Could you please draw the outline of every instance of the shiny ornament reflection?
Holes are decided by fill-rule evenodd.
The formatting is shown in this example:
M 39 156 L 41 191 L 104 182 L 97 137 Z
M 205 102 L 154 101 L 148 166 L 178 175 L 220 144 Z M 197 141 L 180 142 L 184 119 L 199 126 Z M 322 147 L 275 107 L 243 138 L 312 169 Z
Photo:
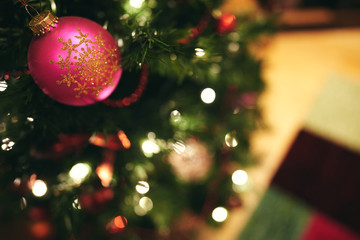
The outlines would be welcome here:
M 174 145 L 174 151 L 170 153 L 168 157 L 168 161 L 172 167 L 172 169 L 177 177 L 181 180 L 188 182 L 191 181 L 199 181 L 205 178 L 212 167 L 213 159 L 208 150 L 205 144 L 198 140 L 194 138 L 190 138 L 183 143 L 179 142 Z

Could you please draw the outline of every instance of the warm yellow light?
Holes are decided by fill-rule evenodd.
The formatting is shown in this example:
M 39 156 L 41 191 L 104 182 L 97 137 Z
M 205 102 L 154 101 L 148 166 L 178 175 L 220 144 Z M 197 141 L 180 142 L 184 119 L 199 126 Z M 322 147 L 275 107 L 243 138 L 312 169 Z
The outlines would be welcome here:
M 88 164 L 84 163 L 79 163 L 75 165 L 70 169 L 69 175 L 73 180 L 75 183 L 79 184 L 83 182 L 84 180 L 89 174 L 91 170 L 90 166 Z
M 148 192 L 150 188 L 149 184 L 145 181 L 139 181 L 135 188 L 136 188 L 136 191 L 141 194 L 144 194 Z
M 141 8 L 143 4 L 144 0 L 130 0 L 130 2 L 129 2 L 132 7 L 137 8 Z
M 236 170 L 232 175 L 232 180 L 234 184 L 239 185 L 244 185 L 248 180 L 248 174 L 243 170 Z
M 37 181 L 36 179 L 32 188 L 32 193 L 37 197 L 41 197 L 45 195 L 47 191 L 47 186 L 45 182 L 39 179 Z
M 101 181 L 101 184 L 105 187 L 109 187 L 112 180 L 113 174 L 113 168 L 112 164 L 108 163 L 101 163 L 96 169 L 96 173 Z
M 205 103 L 209 104 L 213 102 L 214 102 L 215 98 L 216 98 L 216 94 L 214 90 L 211 88 L 205 88 L 201 93 L 201 100 Z
M 212 213 L 212 218 L 217 222 L 222 222 L 226 220 L 228 216 L 228 211 L 223 207 L 218 207 L 214 209 Z

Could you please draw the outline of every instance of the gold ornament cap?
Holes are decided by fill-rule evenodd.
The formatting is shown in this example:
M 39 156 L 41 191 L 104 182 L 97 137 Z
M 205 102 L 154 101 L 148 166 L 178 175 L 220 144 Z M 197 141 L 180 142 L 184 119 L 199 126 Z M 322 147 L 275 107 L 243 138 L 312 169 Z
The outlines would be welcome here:
M 50 31 L 51 28 L 49 27 L 55 27 L 55 24 L 58 23 L 59 18 L 53 14 L 53 13 L 48 10 L 46 10 L 42 12 L 33 17 L 33 18 L 29 23 L 29 27 L 33 32 L 35 36 L 40 36 L 45 34 L 47 32 L 45 31 Z

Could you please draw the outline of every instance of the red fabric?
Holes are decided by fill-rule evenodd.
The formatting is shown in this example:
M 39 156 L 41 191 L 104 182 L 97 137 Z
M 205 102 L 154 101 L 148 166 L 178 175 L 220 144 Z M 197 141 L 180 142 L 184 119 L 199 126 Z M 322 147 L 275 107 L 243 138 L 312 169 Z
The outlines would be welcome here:
M 337 222 L 334 221 L 324 215 L 318 214 L 313 215 L 309 225 L 303 236 L 299 240 L 360 240 L 360 236 L 350 230 Z
M 359 173 L 360 165 L 360 154 L 349 150 L 341 146 L 327 140 L 308 131 L 302 130 L 298 135 L 273 180 L 272 184 L 278 186 L 283 190 L 309 205 L 313 208 L 340 222 L 355 231 L 360 235 L 360 177 Z

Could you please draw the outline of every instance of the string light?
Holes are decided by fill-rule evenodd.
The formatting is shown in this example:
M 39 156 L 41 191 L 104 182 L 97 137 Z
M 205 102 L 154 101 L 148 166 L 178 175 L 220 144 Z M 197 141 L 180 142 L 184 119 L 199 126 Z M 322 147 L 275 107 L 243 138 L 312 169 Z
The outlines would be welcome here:
M 218 207 L 213 210 L 212 215 L 213 220 L 215 220 L 217 222 L 223 222 L 227 219 L 228 215 L 228 211 L 223 207 Z
M 119 47 L 123 47 L 124 46 L 124 42 L 123 39 L 120 38 L 120 40 L 119 38 L 117 42 L 118 46 Z
M 137 192 L 141 194 L 145 194 L 149 191 L 150 187 L 148 183 L 149 182 L 143 181 L 139 181 L 135 188 Z
M 119 232 L 125 228 L 127 226 L 128 222 L 126 218 L 122 216 L 118 216 L 114 218 L 107 224 L 106 228 L 109 233 L 114 234 Z
M 152 157 L 153 154 L 156 154 L 160 152 L 160 148 L 159 145 L 157 145 L 153 139 L 148 139 L 143 142 L 141 146 L 144 153 L 146 157 Z
M 54 0 L 50 0 L 50 4 L 52 12 L 56 13 L 57 8 L 56 4 Z
M 78 184 L 82 183 L 89 174 L 91 170 L 90 166 L 88 164 L 84 163 L 79 163 L 75 165 L 74 165 L 69 172 L 69 176 L 71 177 L 74 182 L 74 183 Z
M 151 199 L 147 197 L 142 197 L 139 201 L 139 206 L 144 209 L 144 210 L 148 212 L 149 211 L 153 208 L 153 203 Z
M 195 55 L 198 57 L 202 57 L 206 54 L 204 50 L 205 49 L 199 48 L 195 48 Z
M 137 8 L 141 8 L 144 2 L 144 0 L 130 0 L 129 4 L 133 7 L 139 9 Z
M 34 122 L 34 118 L 32 117 L 27 117 L 27 121 L 30 122 Z
M 32 189 L 32 193 L 37 197 L 41 197 L 45 195 L 47 191 L 47 186 L 45 182 L 43 180 L 37 179 L 34 183 Z
M 6 90 L 8 85 L 6 81 L 0 81 L 0 92 L 2 92 Z
M 2 138 L 2 143 L 1 147 L 3 151 L 10 151 L 13 147 L 15 144 L 15 142 L 14 142 L 8 138 L 4 138 L 3 140 Z
M 236 147 L 238 144 L 238 142 L 236 138 L 236 132 L 232 131 L 234 132 L 230 132 L 225 135 L 225 144 L 229 147 Z
M 242 170 L 236 170 L 232 175 L 232 180 L 234 184 L 238 185 L 242 185 L 246 184 L 246 183 L 248 180 L 248 173 L 247 175 L 246 171 Z
M 101 181 L 101 184 L 105 187 L 109 187 L 113 177 L 113 165 L 105 162 L 105 163 L 100 164 L 96 169 L 96 173 Z
M 180 121 L 181 117 L 181 113 L 177 110 L 173 110 L 170 114 L 170 117 L 173 122 L 177 122 Z
M 213 102 L 214 102 L 215 98 L 216 98 L 216 94 L 214 90 L 211 88 L 205 88 L 201 93 L 201 99 L 204 103 L 209 104 Z
M 73 208 L 79 210 L 81 210 L 81 206 L 78 199 L 77 197 L 76 200 L 75 198 L 72 204 Z

